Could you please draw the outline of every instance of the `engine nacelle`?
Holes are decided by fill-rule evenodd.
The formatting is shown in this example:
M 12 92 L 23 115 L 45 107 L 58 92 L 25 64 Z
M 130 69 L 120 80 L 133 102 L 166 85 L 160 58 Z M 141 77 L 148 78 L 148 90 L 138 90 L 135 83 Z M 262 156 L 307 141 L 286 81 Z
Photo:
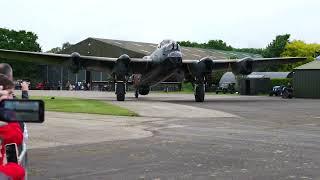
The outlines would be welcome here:
M 70 60 L 71 58 L 71 63 L 69 67 L 69 69 L 72 71 L 70 72 L 77 73 L 79 72 L 79 70 L 83 69 L 83 64 L 81 62 L 81 58 L 79 53 L 75 52 L 74 51 L 71 55 Z
M 210 74 L 212 72 L 213 68 L 213 62 L 211 58 L 207 57 L 203 58 L 197 63 L 194 63 L 191 67 L 191 69 L 190 69 L 193 75 L 193 76 L 198 77 L 202 77 L 207 74 Z
M 211 58 L 207 57 L 203 58 L 198 62 L 198 65 L 202 73 L 211 73 L 213 69 L 213 60 Z
M 130 62 L 131 60 L 129 56 L 125 54 L 124 54 L 120 56 L 117 60 L 115 65 L 113 69 L 113 73 L 120 79 L 122 79 L 126 76 L 129 75 L 129 68 Z
M 237 75 L 241 74 L 242 75 L 247 75 L 252 73 L 253 69 L 253 59 L 249 58 L 245 58 L 231 65 L 233 74 Z

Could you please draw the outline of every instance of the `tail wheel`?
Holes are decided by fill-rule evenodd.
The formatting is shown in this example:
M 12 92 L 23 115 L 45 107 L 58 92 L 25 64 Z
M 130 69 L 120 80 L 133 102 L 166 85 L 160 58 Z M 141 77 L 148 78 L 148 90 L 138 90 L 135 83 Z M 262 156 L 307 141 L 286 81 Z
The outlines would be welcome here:
M 126 92 L 125 87 L 125 83 L 121 82 L 116 84 L 116 89 L 117 101 L 124 101 L 125 99 L 125 94 Z
M 195 101 L 198 102 L 202 102 L 204 101 L 205 93 L 205 88 L 204 84 L 197 84 L 199 85 L 195 85 Z

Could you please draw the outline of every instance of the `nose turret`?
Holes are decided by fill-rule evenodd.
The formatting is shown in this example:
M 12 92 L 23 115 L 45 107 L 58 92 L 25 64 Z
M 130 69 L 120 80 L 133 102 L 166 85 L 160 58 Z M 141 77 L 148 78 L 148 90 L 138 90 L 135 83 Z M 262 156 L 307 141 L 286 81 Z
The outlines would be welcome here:
M 166 57 L 163 63 L 168 67 L 172 67 L 174 68 L 180 66 L 182 63 L 182 53 L 179 51 L 173 51 L 169 53 Z
M 173 51 L 169 53 L 167 57 L 167 59 L 168 59 L 173 63 L 177 64 L 181 64 L 182 62 L 182 53 L 179 51 Z

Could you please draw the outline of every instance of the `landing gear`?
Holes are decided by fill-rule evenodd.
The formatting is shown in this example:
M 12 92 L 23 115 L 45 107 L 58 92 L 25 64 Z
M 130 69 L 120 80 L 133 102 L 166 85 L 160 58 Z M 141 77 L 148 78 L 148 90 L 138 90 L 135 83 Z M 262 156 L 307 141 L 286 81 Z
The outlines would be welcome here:
M 150 87 L 148 86 L 140 86 L 138 90 L 139 94 L 142 95 L 148 95 L 150 91 Z
M 125 100 L 126 88 L 126 84 L 123 82 L 119 82 L 117 83 L 116 84 L 116 89 L 117 101 L 123 101 Z
M 198 102 L 204 102 L 205 92 L 205 85 L 203 84 L 195 84 L 195 101 Z
M 139 90 L 137 88 L 135 91 L 135 98 L 138 98 L 139 96 Z

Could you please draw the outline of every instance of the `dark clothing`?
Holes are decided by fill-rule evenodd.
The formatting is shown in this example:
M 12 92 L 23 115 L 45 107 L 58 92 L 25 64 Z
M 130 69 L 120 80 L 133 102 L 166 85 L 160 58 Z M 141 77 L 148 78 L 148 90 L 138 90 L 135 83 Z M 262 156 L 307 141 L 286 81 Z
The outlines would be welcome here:
M 28 92 L 29 91 L 22 91 L 22 99 L 29 99 Z

